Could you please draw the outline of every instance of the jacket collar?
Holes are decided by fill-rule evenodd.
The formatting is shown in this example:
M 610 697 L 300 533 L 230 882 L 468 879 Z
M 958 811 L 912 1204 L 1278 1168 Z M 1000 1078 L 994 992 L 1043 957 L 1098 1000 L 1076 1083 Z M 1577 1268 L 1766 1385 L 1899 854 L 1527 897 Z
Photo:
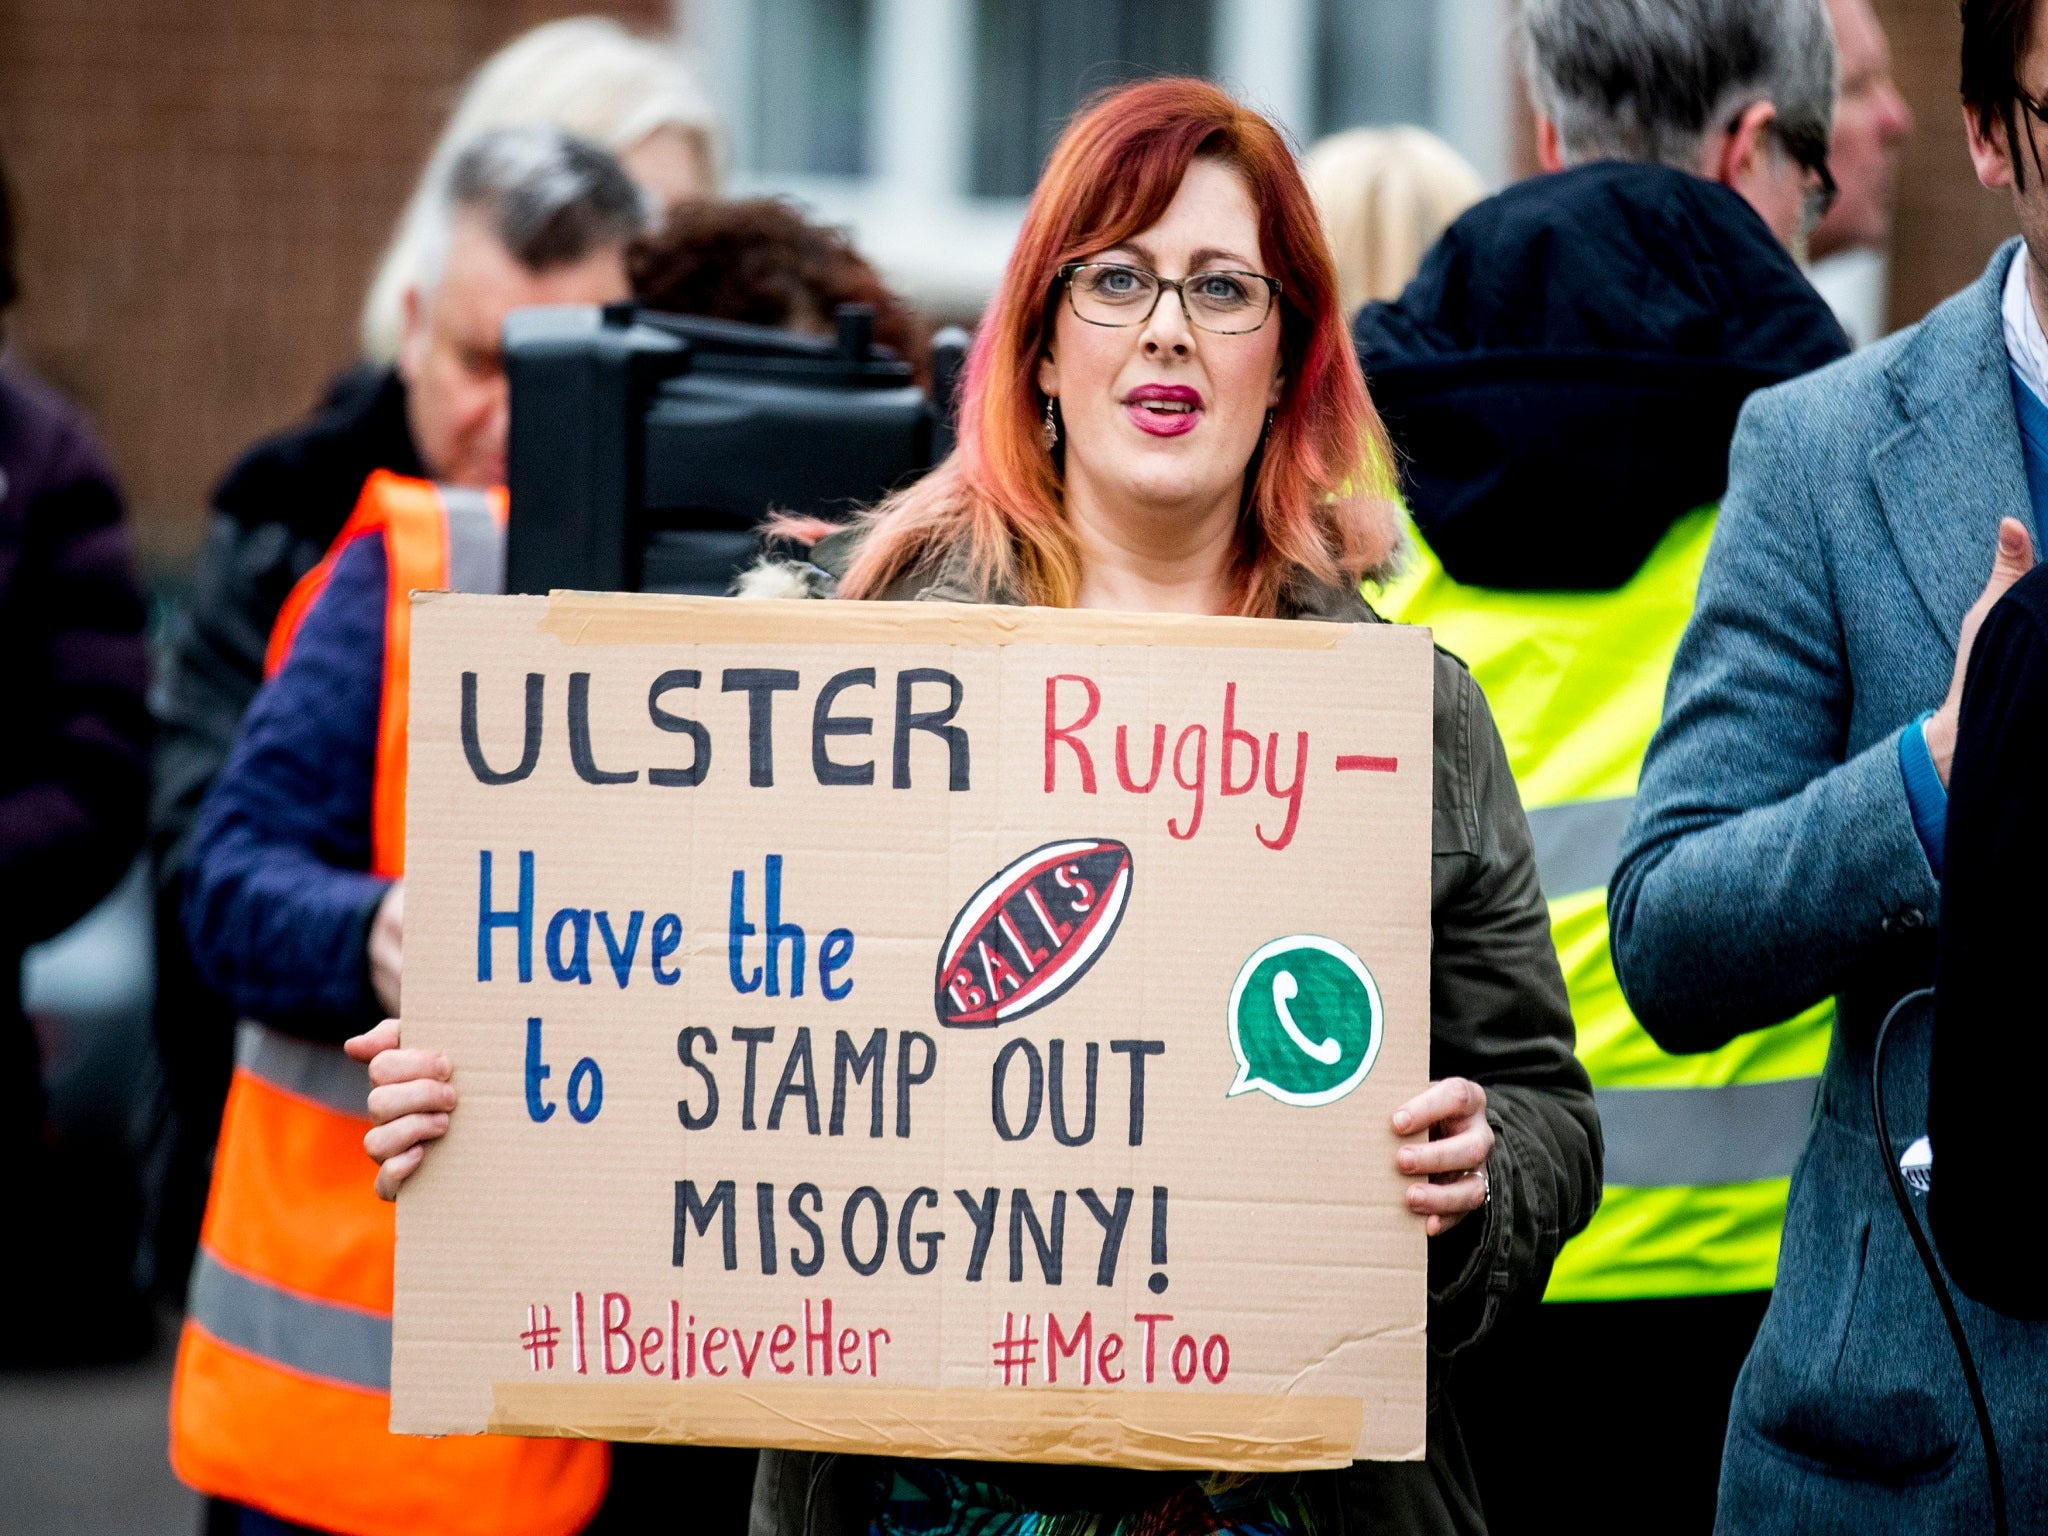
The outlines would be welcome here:
M 1365 600 L 1358 589 L 1341 585 L 1300 580 L 1290 583 L 1282 592 L 1280 618 L 1344 623 L 1379 623 L 1386 622 Z
M 280 522 L 324 548 L 347 518 L 369 473 L 381 467 L 410 478 L 427 478 L 410 432 L 406 390 L 395 370 L 362 366 L 334 381 L 314 418 L 253 446 L 231 469 L 214 492 L 213 507 L 250 528 Z
M 1869 469 L 1889 530 L 1913 584 L 1938 630 L 1953 648 L 1964 615 L 1981 591 L 1991 564 L 1999 518 L 2017 515 L 2039 542 L 2021 452 L 2000 312 L 2001 289 L 2019 241 L 2002 245 L 1979 280 L 1932 311 L 1889 362 L 1885 371 L 1905 424 L 1870 453 Z
M 972 580 L 965 546 L 957 546 L 900 579 L 886 595 L 891 600 L 1022 605 L 1022 596 L 1009 588 L 983 589 Z M 1301 579 L 1289 583 L 1282 592 L 1280 618 L 1347 623 L 1384 623 L 1356 588 Z M 813 547 L 808 565 L 828 579 L 833 588 L 850 564 L 866 529 L 856 526 L 826 537 Z

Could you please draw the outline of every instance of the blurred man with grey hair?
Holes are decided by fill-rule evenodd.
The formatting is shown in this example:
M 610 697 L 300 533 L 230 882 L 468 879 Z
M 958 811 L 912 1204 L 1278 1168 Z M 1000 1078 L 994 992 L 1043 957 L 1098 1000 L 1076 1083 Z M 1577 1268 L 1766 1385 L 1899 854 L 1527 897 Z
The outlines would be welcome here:
M 1827 1005 L 1702 1057 L 1666 1054 L 1622 1001 L 1608 949 L 1606 887 L 1716 520 L 1736 415 L 1749 393 L 1845 355 L 1848 342 L 1791 254 L 1825 209 L 1837 66 L 1824 0 L 1523 0 L 1518 39 L 1547 172 L 1476 205 L 1449 228 L 1400 300 L 1360 311 L 1354 337 L 1374 394 L 1399 450 L 1417 557 L 1378 604 L 1390 618 L 1429 625 L 1486 690 L 1528 811 L 1542 884 L 1605 1137 L 1606 1200 L 1589 1227 L 1561 1250 L 1541 1307 L 1500 1324 L 1453 1376 L 1491 1531 L 1709 1531 L 1732 1389 L 1771 1293 L 1792 1165 L 1802 1146 L 1832 1023 Z M 1546 1211 L 1495 1212 L 1492 1220 L 1546 1221 Z M 1544 1410 L 1530 1413 L 1525 1383 L 1543 1382 Z
M 509 396 L 499 344 L 504 318 L 514 307 L 609 302 L 629 296 L 624 248 L 648 226 L 649 210 L 643 194 L 608 153 L 553 126 L 532 125 L 496 130 L 482 136 L 450 163 L 441 194 L 440 218 L 423 229 L 416 279 L 403 289 L 401 342 L 395 371 L 406 392 L 406 417 L 428 478 L 459 485 L 492 486 L 504 483 Z
M 182 1280 L 196 1240 L 211 1151 L 230 1072 L 231 1011 L 194 971 L 178 915 L 197 810 L 259 685 L 271 630 L 287 593 L 325 554 L 374 470 L 482 488 L 503 480 L 508 392 L 499 359 L 499 328 L 510 309 L 539 303 L 604 302 L 628 296 L 624 246 L 643 228 L 642 196 L 610 154 L 554 128 L 532 127 L 480 136 L 439 180 L 430 277 L 406 287 L 398 366 L 359 370 L 338 386 L 315 415 L 247 449 L 213 494 L 214 514 L 159 669 L 150 702 L 158 721 L 150 838 L 158 882 L 158 1041 L 178 1126 L 156 1239 L 164 1280 Z
M 1537 114 L 1537 155 L 1546 172 L 1606 159 L 1667 166 L 1718 182 L 1741 195 L 1786 247 L 1811 233 L 1835 195 L 1827 163 L 1839 70 L 1827 12 L 1820 0 L 1525 0 L 1517 26 L 1524 73 Z
M 452 487 L 491 487 L 503 481 L 508 397 L 499 340 L 506 313 L 527 304 L 611 302 L 628 295 L 624 249 L 645 225 L 643 197 L 610 154 L 552 127 L 527 126 L 484 133 L 450 161 L 420 279 L 407 291 L 400 362 L 367 398 L 252 452 L 229 478 L 203 582 L 182 633 L 167 692 L 187 731 L 180 787 L 195 799 L 213 778 L 169 876 L 197 973 L 242 1024 L 172 1391 L 170 1452 L 175 1471 L 210 1499 L 208 1532 L 494 1531 L 513 1536 L 566 1536 L 584 1529 L 605 1493 L 609 1457 L 602 1446 L 412 1439 L 387 1432 L 392 1230 L 371 1208 L 357 1168 L 368 1078 L 340 1052 L 340 1041 L 398 1008 L 403 884 L 371 870 L 380 836 L 372 809 L 393 782 L 379 755 L 387 658 L 404 654 L 403 631 L 387 628 L 388 591 L 457 584 L 456 538 L 478 552 L 489 513 Z M 369 480 L 368 513 L 394 482 L 372 471 L 440 481 L 438 538 L 388 539 L 372 515 L 337 542 L 317 594 L 278 645 L 280 664 L 243 716 L 269 627 L 227 596 L 252 569 L 288 581 L 298 541 L 331 537 Z M 440 554 L 439 579 L 412 580 L 424 542 Z

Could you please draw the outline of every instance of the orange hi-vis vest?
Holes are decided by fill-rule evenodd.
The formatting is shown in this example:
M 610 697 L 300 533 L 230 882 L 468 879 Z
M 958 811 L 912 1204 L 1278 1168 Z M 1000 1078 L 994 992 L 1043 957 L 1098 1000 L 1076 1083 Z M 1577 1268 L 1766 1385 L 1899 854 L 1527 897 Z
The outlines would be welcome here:
M 241 1025 L 172 1392 L 169 1454 L 180 1478 L 205 1493 L 343 1536 L 568 1536 L 590 1521 L 608 1485 L 609 1450 L 600 1443 L 485 1437 L 397 1437 L 388 1431 L 395 1208 L 374 1195 L 374 1167 L 364 1151 L 368 1072 L 341 1051 L 247 1021 Z M 382 538 L 388 569 L 383 685 L 374 791 L 372 871 L 395 878 L 403 874 L 410 604 L 413 590 L 502 591 L 506 494 L 439 487 L 380 471 L 372 475 L 326 558 L 295 587 L 280 612 L 266 660 L 266 675 L 276 674 L 342 550 L 361 536 Z

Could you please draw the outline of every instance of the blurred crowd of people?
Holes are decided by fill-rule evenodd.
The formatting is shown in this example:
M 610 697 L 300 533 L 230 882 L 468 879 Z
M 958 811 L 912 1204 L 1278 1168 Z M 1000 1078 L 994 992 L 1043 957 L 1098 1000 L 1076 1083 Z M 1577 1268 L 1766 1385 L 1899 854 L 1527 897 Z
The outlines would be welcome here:
M 1078 542 L 1021 556 L 978 598 L 1425 623 L 1456 660 L 1438 690 L 1476 687 L 1519 796 L 1486 803 L 1473 885 L 1438 903 L 1437 1069 L 1478 1096 L 1431 1111 L 1470 1162 L 1419 1164 L 1433 1257 L 1431 1458 L 1416 1471 L 1258 1502 L 1044 1477 L 970 1485 L 903 1464 L 875 1509 L 850 1469 L 754 1452 L 399 1440 L 383 1430 L 391 1238 L 361 1148 L 368 1122 L 388 1195 L 447 1123 L 446 1072 L 373 1033 L 383 1108 L 339 1046 L 400 1009 L 404 889 L 383 817 L 387 594 L 451 573 L 464 494 L 502 523 L 510 401 L 500 335 L 516 308 L 618 304 L 829 337 L 846 304 L 871 313 L 874 340 L 932 387 L 931 327 L 837 231 L 785 199 L 723 197 L 724 134 L 676 45 L 588 17 L 536 27 L 475 72 L 428 159 L 365 297 L 358 354 L 312 410 L 225 469 L 189 587 L 150 652 L 115 479 L 80 412 L 15 367 L 0 373 L 0 646 L 14 665 L 0 750 L 0 1116 L 43 1247 L 0 1271 L 0 1301 L 52 1322 L 5 1344 L 11 1366 L 132 1357 L 150 1340 L 149 1287 L 189 1309 L 172 1409 L 173 1464 L 208 1500 L 208 1532 L 652 1529 L 688 1485 L 697 1529 L 1047 1530 L 986 1519 L 1088 1513 L 1107 1530 L 1493 1529 L 1850 1530 L 1971 1524 L 2004 1485 L 2035 1497 L 2021 1529 L 2048 1519 L 2037 1331 L 1966 1300 L 2007 1442 L 2001 1480 L 1932 1312 L 1863 1113 L 1878 1023 L 1933 976 L 1951 784 L 2024 747 L 1963 718 L 1971 636 L 2026 571 L 2048 472 L 2048 240 L 2001 249 L 1983 280 L 1896 342 L 1828 302 L 1828 263 L 1889 242 L 1894 171 L 1912 125 L 1870 0 L 1523 0 L 1516 24 L 1541 173 L 1494 193 L 1448 144 L 1418 127 L 1355 128 L 1268 164 L 1270 124 L 1192 81 L 1136 87 L 1078 119 L 1054 166 L 1199 124 L 1209 136 L 1138 226 L 1025 280 L 1094 193 L 1047 173 L 965 389 L 963 450 L 804 568 L 840 595 L 911 595 L 990 526 L 975 497 L 1007 505 L 973 443 L 1043 453 Z M 1297 428 L 1300 356 L 1276 353 L 1225 490 L 1221 572 L 1160 585 L 1182 529 L 1134 573 L 1086 541 L 1122 514 L 1066 318 L 1115 331 L 1073 291 L 1071 265 L 1243 211 L 1285 347 L 1341 321 L 1361 366 Z M 95 1163 L 51 1134 L 35 1031 L 19 1005 L 21 957 L 98 903 L 144 852 L 152 879 L 165 1131 L 146 1175 Z M 2041 232 L 2048 16 L 2014 0 L 1964 0 L 1964 102 L 1978 174 Z M 1264 503 L 1306 431 L 1352 425 L 1357 476 L 1327 488 L 1308 532 Z M 1154 307 L 1132 325 L 1146 367 L 1200 366 L 1203 303 L 1133 267 Z M 443 565 L 410 565 L 392 480 L 438 486 Z M 998 421 L 986 378 L 1024 335 L 1028 423 Z M 1257 249 L 1297 189 L 1321 218 L 1317 251 Z M 1927 1123 L 1927 1036 L 1906 1048 L 1900 1123 Z M 2028 665 L 2031 630 L 2011 619 L 1988 630 L 2010 668 Z M 1979 811 L 1966 867 L 2021 831 Z M 1289 573 L 1271 550 L 1315 538 L 1327 559 Z M 0 200 L 0 314 L 15 296 Z M 1399 519 L 1359 500 L 1392 477 Z M 1518 923 L 1544 958 L 1503 958 Z M 383 1333 L 332 1329 L 383 1308 Z

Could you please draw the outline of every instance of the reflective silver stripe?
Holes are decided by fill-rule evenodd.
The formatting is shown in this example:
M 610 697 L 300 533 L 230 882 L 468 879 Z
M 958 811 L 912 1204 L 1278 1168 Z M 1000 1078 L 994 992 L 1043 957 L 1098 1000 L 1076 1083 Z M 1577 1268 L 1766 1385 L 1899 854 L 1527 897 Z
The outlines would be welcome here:
M 337 1113 L 368 1123 L 367 1097 L 371 1085 L 366 1066 L 349 1058 L 338 1046 L 319 1044 L 282 1033 L 256 1021 L 244 1020 L 237 1029 L 236 1064 L 280 1090 L 305 1098 Z
M 377 1392 L 389 1392 L 392 1325 L 388 1316 L 301 1296 L 229 1268 L 202 1247 L 195 1262 L 187 1300 L 188 1317 L 220 1341 L 298 1372 Z
M 1607 887 L 1618 859 L 1619 846 L 1634 805 L 1634 796 L 1573 802 L 1531 809 L 1527 812 L 1543 894 L 1548 901 L 1590 890 Z
M 472 487 L 436 486 L 446 510 L 449 541 L 449 589 L 462 592 L 501 594 L 505 587 L 505 534 L 493 514 L 488 493 Z
M 1682 1088 L 1595 1088 L 1595 1098 L 1605 1142 L 1605 1183 L 1638 1188 L 1725 1185 L 1790 1175 L 1807 1139 L 1819 1077 L 1808 1077 L 1768 1082 Z

